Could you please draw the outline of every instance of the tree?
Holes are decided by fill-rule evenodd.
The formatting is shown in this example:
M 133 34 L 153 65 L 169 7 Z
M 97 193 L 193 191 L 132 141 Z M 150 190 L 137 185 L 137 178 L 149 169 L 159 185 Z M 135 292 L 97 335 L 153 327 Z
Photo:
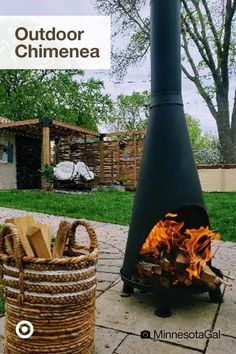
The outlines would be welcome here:
M 188 114 L 185 115 L 189 135 L 192 147 L 194 157 L 197 164 L 214 164 L 219 163 L 221 158 L 220 154 L 219 141 L 214 137 L 212 137 L 202 131 L 199 120 L 196 118 Z
M 235 84 L 232 79 L 232 88 L 234 91 L 232 110 L 229 103 L 230 99 L 230 78 L 235 75 L 236 67 L 235 59 L 236 49 L 236 33 L 235 22 L 236 0 L 181 0 L 182 4 L 182 44 L 184 59 L 182 69 L 188 79 L 193 82 L 215 120 L 217 125 L 220 143 L 222 148 L 224 160 L 229 163 L 236 163 L 236 91 Z M 116 28 L 114 36 L 124 35 L 129 38 L 127 47 L 120 50 L 116 50 L 113 55 L 115 63 L 114 72 L 123 77 L 129 65 L 136 65 L 145 57 L 149 50 L 150 44 L 150 22 L 149 18 L 145 13 L 145 8 L 149 2 L 148 0 L 96 0 L 96 5 L 101 12 L 111 15 Z
M 134 92 L 130 95 L 125 95 L 123 94 L 118 96 L 115 105 L 114 103 L 114 108 L 113 119 L 111 123 L 113 130 L 119 131 L 136 130 L 145 129 L 147 125 L 147 121 L 149 114 L 150 98 L 150 94 L 146 91 L 142 92 Z
M 7 117 L 14 120 L 22 120 L 37 117 L 47 116 L 56 119 L 69 123 L 82 126 L 91 129 L 97 129 L 99 123 L 106 122 L 111 118 L 112 106 L 112 102 L 109 96 L 102 93 L 103 83 L 104 82 L 92 79 L 85 81 L 83 78 L 83 72 L 76 70 L 0 70 L 0 115 Z
M 150 98 L 150 94 L 148 91 L 140 92 L 134 92 L 129 95 L 118 95 L 117 100 L 114 104 L 114 109 L 113 118 L 110 122 L 109 126 L 113 131 L 142 130 L 147 128 L 149 114 Z M 219 141 L 214 137 L 212 137 L 202 131 L 199 120 L 189 114 L 185 114 L 186 121 L 189 135 L 195 160 L 197 164 L 211 164 L 220 162 L 220 156 Z

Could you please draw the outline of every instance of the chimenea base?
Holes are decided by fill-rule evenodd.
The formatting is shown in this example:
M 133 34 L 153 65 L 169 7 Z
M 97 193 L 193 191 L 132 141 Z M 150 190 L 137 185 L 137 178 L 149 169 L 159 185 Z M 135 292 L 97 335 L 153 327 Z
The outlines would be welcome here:
M 121 271 L 121 277 L 124 283 L 121 295 L 122 297 L 126 297 L 130 296 L 134 293 L 134 289 L 136 288 L 143 292 L 150 292 L 155 293 L 157 297 L 157 301 L 155 313 L 156 316 L 164 318 L 171 316 L 171 297 L 180 297 L 184 295 L 191 294 L 197 294 L 204 293 L 208 292 L 209 296 L 211 302 L 216 303 L 223 303 L 223 296 L 219 285 L 213 289 L 206 286 L 174 286 L 170 288 L 166 288 L 155 286 L 146 285 L 142 284 L 130 279 L 126 278 Z M 215 273 L 221 278 L 223 278 L 223 275 L 219 269 L 212 267 Z

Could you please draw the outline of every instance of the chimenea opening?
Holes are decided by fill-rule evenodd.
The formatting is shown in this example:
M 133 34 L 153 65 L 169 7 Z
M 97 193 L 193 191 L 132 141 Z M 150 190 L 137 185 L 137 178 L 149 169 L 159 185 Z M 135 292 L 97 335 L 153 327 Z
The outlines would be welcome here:
M 223 282 L 222 273 L 211 265 L 211 241 L 220 237 L 210 227 L 208 215 L 204 202 L 198 175 L 192 152 L 186 124 L 181 92 L 180 20 L 180 0 L 151 0 L 151 98 L 150 116 L 143 154 L 139 179 L 137 187 L 121 276 L 124 282 L 123 295 L 130 295 L 136 288 L 146 291 L 157 292 L 157 308 L 156 315 L 166 317 L 171 314 L 170 310 L 169 295 L 184 292 L 188 293 L 209 292 L 210 299 L 215 302 L 222 302 L 222 297 L 219 285 Z
M 135 271 L 133 275 L 133 279 L 140 284 L 168 288 L 180 286 L 180 287 L 197 286 L 208 286 L 212 288 L 220 284 L 221 281 L 208 265 L 212 257 L 211 252 L 211 240 L 219 237 L 219 235 L 210 230 L 208 226 L 199 226 L 194 223 L 194 215 L 197 209 L 193 208 L 185 208 L 179 212 L 166 214 L 162 219 L 158 221 L 149 234 L 142 246 L 139 253 L 138 260 Z M 187 220 L 188 224 L 184 221 L 184 214 L 187 214 Z

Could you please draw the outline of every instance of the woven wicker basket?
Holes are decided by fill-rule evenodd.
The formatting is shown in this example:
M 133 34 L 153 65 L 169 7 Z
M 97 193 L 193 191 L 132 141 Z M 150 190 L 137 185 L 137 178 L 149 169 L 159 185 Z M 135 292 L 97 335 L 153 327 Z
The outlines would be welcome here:
M 73 223 L 68 234 L 69 241 L 63 258 L 50 259 L 32 258 L 24 256 L 17 230 L 13 224 L 6 224 L 0 238 L 0 258 L 3 263 L 4 288 L 6 303 L 6 337 L 5 354 L 48 354 L 53 353 L 60 354 L 92 354 L 94 344 L 96 282 L 96 266 L 98 254 L 97 241 L 95 232 L 87 222 L 79 220 Z M 34 330 L 33 335 L 27 339 L 20 338 L 16 333 L 16 325 L 21 321 L 28 321 L 32 323 Z M 89 247 L 75 243 L 75 233 L 77 225 L 83 225 L 86 229 L 90 239 Z M 15 256 L 6 255 L 5 237 L 9 235 L 13 239 Z

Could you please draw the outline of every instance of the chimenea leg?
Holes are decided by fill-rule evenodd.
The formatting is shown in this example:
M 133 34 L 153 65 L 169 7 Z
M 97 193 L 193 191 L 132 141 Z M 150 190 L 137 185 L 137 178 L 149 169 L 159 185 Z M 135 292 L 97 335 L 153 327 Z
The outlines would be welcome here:
M 209 297 L 211 301 L 211 302 L 216 303 L 223 303 L 223 296 L 219 285 L 216 289 L 210 289 L 208 293 L 209 293 Z
M 122 297 L 128 297 L 132 295 L 134 291 L 134 288 L 129 285 L 125 283 L 124 283 L 122 291 L 123 292 L 119 295 Z
M 166 318 L 166 317 L 170 317 L 172 314 L 170 310 L 170 303 L 169 294 L 168 294 L 165 292 L 159 292 L 157 298 L 157 306 L 155 311 L 155 315 L 159 317 Z

